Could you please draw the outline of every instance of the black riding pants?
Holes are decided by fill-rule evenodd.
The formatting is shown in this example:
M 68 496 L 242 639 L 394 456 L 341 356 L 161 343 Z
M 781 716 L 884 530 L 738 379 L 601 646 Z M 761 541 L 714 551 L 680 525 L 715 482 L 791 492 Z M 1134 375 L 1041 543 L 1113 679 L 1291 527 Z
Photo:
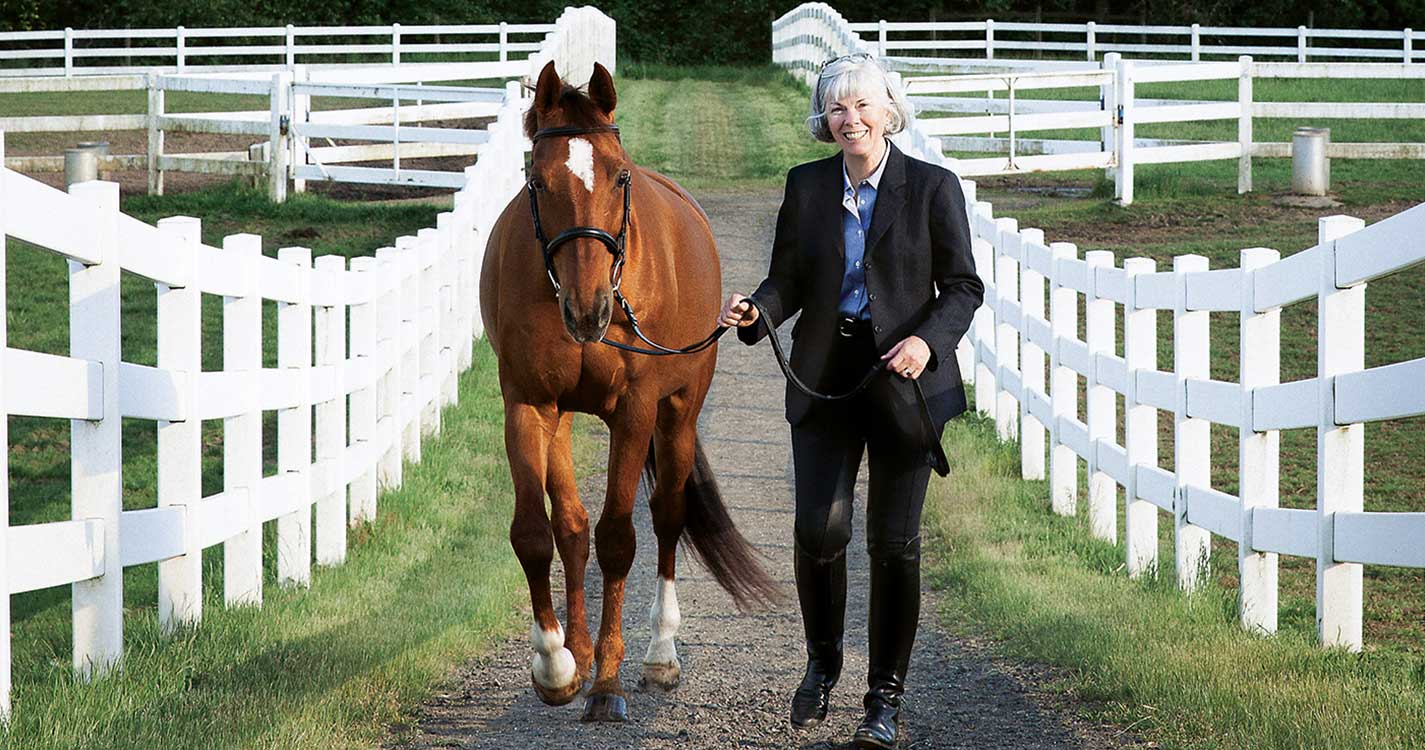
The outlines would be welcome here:
M 795 542 L 802 551 L 817 560 L 830 561 L 842 554 L 851 538 L 854 485 L 863 455 L 869 456 L 869 490 L 867 498 L 866 539 L 868 554 L 873 559 L 918 559 L 921 515 L 931 469 L 926 463 L 924 445 L 910 444 L 887 414 L 880 413 L 864 394 L 845 401 L 816 403 L 802 421 L 791 428 L 795 479 Z M 843 392 L 853 386 L 878 357 L 872 335 L 866 332 L 840 339 L 817 386 L 824 392 Z M 879 377 L 897 377 L 888 373 Z

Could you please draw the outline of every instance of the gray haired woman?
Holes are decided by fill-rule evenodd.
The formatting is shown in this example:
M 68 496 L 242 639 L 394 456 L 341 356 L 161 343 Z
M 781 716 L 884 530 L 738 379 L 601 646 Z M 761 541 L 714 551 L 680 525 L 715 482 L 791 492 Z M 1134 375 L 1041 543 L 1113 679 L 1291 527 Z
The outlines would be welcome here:
M 822 722 L 841 671 L 846 591 L 845 549 L 851 538 L 853 490 L 863 453 L 870 459 L 865 531 L 870 561 L 868 693 L 864 697 L 865 714 L 852 739 L 858 748 L 891 748 L 900 736 L 905 679 L 919 616 L 920 517 L 933 459 L 945 423 L 967 406 L 954 351 L 982 300 L 983 286 L 974 270 L 963 196 L 956 176 L 944 169 L 906 156 L 887 139 L 907 126 L 911 111 L 895 80 L 868 54 L 839 57 L 824 64 L 811 98 L 811 135 L 841 148 L 835 156 L 795 167 L 789 173 L 777 223 L 768 276 L 748 299 L 732 293 L 719 313 L 719 324 L 738 327 L 739 339 L 751 345 L 799 311 L 790 366 L 800 379 L 822 393 L 848 391 L 878 360 L 888 372 L 848 402 L 814 401 L 789 386 L 786 397 L 795 475 L 794 570 L 809 656 L 806 671 L 791 700 L 791 724 L 802 729 Z

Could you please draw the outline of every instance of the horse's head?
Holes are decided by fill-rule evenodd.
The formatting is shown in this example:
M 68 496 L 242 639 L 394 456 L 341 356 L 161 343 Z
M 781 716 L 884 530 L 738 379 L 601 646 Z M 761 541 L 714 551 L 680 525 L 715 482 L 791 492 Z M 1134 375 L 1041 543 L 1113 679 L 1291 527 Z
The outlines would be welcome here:
M 614 284 L 621 270 L 618 244 L 626 227 L 626 191 L 633 167 L 612 126 L 617 97 L 611 76 L 603 66 L 595 63 L 587 94 L 562 82 L 552 62 L 544 67 L 536 86 L 533 103 L 525 118 L 525 132 L 534 142 L 529 176 L 530 200 L 535 202 L 536 224 L 547 243 L 546 263 L 558 289 L 558 303 L 567 332 L 579 343 L 595 342 L 603 337 L 612 316 Z

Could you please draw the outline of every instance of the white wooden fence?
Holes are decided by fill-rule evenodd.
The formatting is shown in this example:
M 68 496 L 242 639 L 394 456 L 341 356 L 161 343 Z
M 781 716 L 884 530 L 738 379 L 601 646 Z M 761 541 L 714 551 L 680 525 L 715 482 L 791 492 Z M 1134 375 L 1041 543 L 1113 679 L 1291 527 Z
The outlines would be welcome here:
M 1158 567 L 1158 510 L 1173 515 L 1177 580 L 1185 591 L 1203 584 L 1209 540 L 1215 535 L 1238 545 L 1241 623 L 1250 630 L 1276 631 L 1278 554 L 1317 558 L 1317 627 L 1322 644 L 1358 650 L 1362 643 L 1362 564 L 1425 567 L 1425 513 L 1364 511 L 1364 423 L 1425 415 L 1425 358 L 1364 368 L 1365 291 L 1367 281 L 1425 262 L 1425 205 L 1371 225 L 1343 215 L 1319 221 L 1319 245 L 1285 257 L 1266 247 L 1243 249 L 1239 268 L 1211 270 L 1201 255 L 1177 256 L 1171 270 L 1158 271 L 1152 259 L 1128 258 L 1118 268 L 1110 251 L 1090 251 L 1079 260 L 1074 244 L 1046 242 L 1043 232 L 994 215 L 990 203 L 972 202 L 969 212 L 977 268 L 986 285 L 986 304 L 978 313 L 961 355 L 963 372 L 972 374 L 977 409 L 995 419 L 1000 438 L 1020 442 L 1023 477 L 1046 479 L 1046 451 L 1051 506 L 1062 515 L 1076 512 L 1079 460 L 1086 464 L 1090 524 L 1096 537 L 1125 544 L 1127 574 L 1135 577 Z M 1314 510 L 1279 508 L 1279 431 L 1317 429 L 1317 475 Z M 1317 307 L 1317 377 L 1280 383 L 1280 309 L 1310 299 Z M 1213 381 L 1209 374 L 1208 314 L 1213 311 L 1238 313 L 1240 382 Z M 1239 429 L 1239 495 L 1211 488 L 1211 422 Z M 1158 467 L 1158 410 L 1174 415 L 1174 472 Z M 1158 310 L 1171 313 L 1173 363 L 1164 371 L 1158 361 Z M 1087 384 L 1086 422 L 1078 420 L 1078 378 Z M 1123 308 L 1123 356 L 1116 354 L 1116 306 Z M 1126 529 L 1117 530 L 1119 486 L 1124 490 Z M 1121 395 L 1126 435 L 1116 433 L 1116 412 Z M 1077 338 L 1079 309 L 1085 317 L 1085 340 Z
M 0 170 L 0 253 L 6 239 L 22 240 L 69 260 L 71 350 L 68 357 L 5 347 L 0 376 L 0 415 L 27 415 L 72 421 L 72 521 L 0 527 L 0 586 L 11 594 L 67 584 L 72 586 L 74 670 L 87 679 L 114 669 L 123 653 L 123 568 L 158 562 L 160 623 L 166 630 L 202 620 L 202 550 L 220 544 L 224 547 L 224 600 L 229 606 L 262 604 L 262 523 L 276 520 L 279 582 L 308 586 L 313 557 L 319 565 L 339 565 L 345 556 L 347 525 L 375 518 L 379 488 L 402 483 L 402 460 L 420 461 L 421 437 L 439 431 L 441 407 L 456 402 L 456 375 L 471 365 L 474 338 L 481 335 L 477 301 L 479 264 L 493 223 L 523 183 L 525 97 L 507 96 L 481 142 L 451 211 L 438 215 L 436 224 L 363 258 L 313 257 L 306 248 L 283 248 L 272 258 L 263 256 L 261 236 L 237 233 L 215 247 L 202 244 L 200 218 L 174 217 L 149 225 L 120 212 L 117 183 L 88 182 L 62 193 L 8 169 Z M 125 362 L 120 346 L 120 271 L 153 280 L 157 295 L 158 358 L 156 368 Z M 122 510 L 122 418 L 152 419 L 158 423 L 158 507 Z M 556 59 L 566 80 L 587 80 L 596 54 L 612 63 L 612 36 L 558 35 L 526 65 Z M 204 372 L 200 368 L 200 295 L 223 296 L 223 370 Z M 201 419 L 224 420 L 223 492 L 201 496 Z M 11 664 L 9 595 L 0 595 L 0 717 L 9 717 Z M 277 302 L 277 368 L 262 368 L 262 301 Z M 277 474 L 262 476 L 262 412 L 277 411 Z M 8 457 L 0 477 L 0 518 L 8 517 Z M 0 254 L 0 305 L 4 304 L 4 257 Z M 0 429 L 0 455 L 7 455 L 8 433 Z
M 955 152 L 992 152 L 1003 156 L 957 159 L 951 165 L 962 177 L 1103 167 L 1115 182 L 1115 198 L 1124 205 L 1133 202 L 1135 165 L 1236 159 L 1239 192 L 1251 191 L 1253 158 L 1289 158 L 1291 143 L 1255 141 L 1253 134 L 1255 118 L 1290 118 L 1306 124 L 1325 118 L 1420 120 L 1425 117 L 1425 103 L 1267 102 L 1253 100 L 1254 80 L 1265 78 L 1393 78 L 1425 81 L 1425 64 L 1259 62 L 1245 56 L 1230 62 L 1171 62 L 1123 59 L 1112 51 L 1099 63 L 1051 61 L 958 60 L 887 57 L 888 65 L 907 74 L 905 85 L 926 137 L 939 137 L 942 148 Z M 878 45 L 866 43 L 855 30 L 865 26 L 849 23 L 828 6 L 809 2 L 787 13 L 773 25 L 773 62 L 813 78 L 821 61 L 848 52 L 878 52 Z M 1220 141 L 1137 138 L 1136 129 L 1141 124 L 1235 120 L 1236 138 Z M 1231 100 L 1142 99 L 1136 93 L 1138 84 L 1234 80 L 1238 94 Z M 1425 143 L 1331 143 L 1327 155 L 1332 158 L 1425 159 Z M 1028 99 L 1018 96 L 1026 91 L 1067 88 L 1097 91 L 1091 99 Z M 1024 138 L 1024 132 L 1097 129 L 1097 139 Z M 928 71 L 943 74 L 908 75 Z
M 1126 571 L 1135 577 L 1158 570 L 1158 511 L 1173 515 L 1176 580 L 1189 592 L 1206 582 L 1207 551 L 1213 535 L 1238 544 L 1241 624 L 1269 634 L 1277 629 L 1278 556 L 1284 554 L 1317 559 L 1317 629 L 1322 645 L 1361 649 L 1364 564 L 1425 568 L 1425 513 L 1364 511 L 1364 423 L 1425 415 L 1425 358 L 1371 368 L 1364 367 L 1365 283 L 1425 261 L 1425 206 L 1418 206 L 1367 228 L 1361 220 L 1336 215 L 1319 221 L 1319 245 L 1283 258 L 1276 249 L 1244 248 L 1239 268 L 1209 270 L 1207 258 L 1193 255 L 1175 257 L 1172 270 L 1158 271 L 1152 259 L 1127 258 L 1119 268 L 1108 250 L 1079 254 L 1071 243 L 1049 243 L 1040 229 L 1020 228 L 1014 218 L 994 217 L 990 203 L 977 201 L 976 183 L 962 179 L 977 270 L 986 286 L 985 302 L 957 352 L 961 372 L 973 386 L 977 410 L 994 418 L 1000 439 L 1019 442 L 1023 478 L 1049 480 L 1050 507 L 1067 516 L 1077 511 L 1080 460 L 1086 468 L 1090 524 L 1096 537 L 1124 544 Z M 824 5 L 803 5 L 774 24 L 774 42 L 775 62 L 814 75 L 816 70 L 802 63 L 866 49 L 842 18 Z M 1316 509 L 1279 508 L 1279 431 L 1317 429 Z M 1317 307 L 1317 377 L 1280 382 L 1280 311 L 1284 306 L 1314 299 Z M 1213 310 L 1240 315 L 1239 383 L 1210 379 L 1208 316 Z M 1239 493 L 1233 496 L 1211 487 L 1210 423 L 1239 429 Z M 955 169 L 927 121 L 918 118 L 896 143 L 918 158 Z M 1173 472 L 1158 467 L 1158 410 L 1174 415 Z M 1172 369 L 1158 369 L 1158 310 L 1172 313 Z M 1079 420 L 1079 378 L 1087 385 L 1086 420 Z M 1119 357 L 1115 330 L 1118 305 L 1122 308 L 1124 339 Z M 1121 397 L 1126 435 L 1118 439 L 1116 412 Z M 1118 530 L 1119 487 L 1123 488 L 1125 530 Z M 1100 73 L 1067 71 L 1059 82 Z M 1085 319 L 1085 340 L 1078 339 L 1080 309 Z M 968 85 L 982 91 L 986 79 Z
M 1046 53 L 1063 57 L 1081 56 L 1092 62 L 1109 53 L 1197 61 L 1211 57 L 1235 59 L 1241 55 L 1290 61 L 1378 60 L 1408 63 L 1425 61 L 1425 31 L 1340 29 L 1219 27 L 1192 25 L 1163 25 L 1001 22 L 988 19 L 980 21 L 952 22 L 867 22 L 850 24 L 853 32 L 873 34 L 876 53 L 884 58 L 905 54 L 929 57 L 942 52 L 977 54 L 982 59 L 1041 57 Z
M 554 24 L 518 26 L 524 34 L 543 32 L 541 41 L 507 46 L 498 61 L 410 62 L 392 64 L 255 66 L 209 73 L 190 65 L 182 73 L 151 70 L 141 75 L 93 75 L 87 67 L 70 77 L 0 78 L 0 93 L 64 92 L 147 89 L 147 110 L 142 114 L 0 117 L 0 130 L 31 133 L 148 129 L 148 154 L 101 156 L 100 170 L 148 168 L 150 194 L 163 194 L 165 171 L 252 176 L 266 181 L 273 200 L 285 200 L 289 183 L 300 193 L 308 180 L 456 188 L 465 184 L 463 172 L 402 167 L 401 159 L 472 155 L 489 134 L 480 129 L 423 127 L 417 123 L 435 120 L 491 117 L 519 94 L 509 79 L 533 79 L 550 59 L 578 80 L 587 80 L 595 59 L 615 71 L 616 23 L 593 7 L 567 8 Z M 165 133 L 177 131 L 251 136 L 262 144 L 260 160 L 254 160 L 249 151 L 170 154 L 164 151 Z M 173 91 L 266 97 L 268 109 L 173 113 L 166 109 L 167 93 Z M 63 171 L 63 156 L 10 157 L 5 164 L 22 172 Z M 313 108 L 314 96 L 379 100 L 391 106 L 338 109 Z M 507 80 L 501 89 L 426 85 L 432 82 Z M 346 166 L 342 163 L 390 159 L 391 167 Z M 451 55 L 465 51 L 469 45 L 449 44 Z M 438 51 L 439 45 L 416 45 L 420 51 Z M 371 142 L 337 146 L 337 140 Z M 511 57 L 508 52 L 532 52 Z
M 227 27 L 150 29 L 71 29 L 0 33 L 0 76 L 91 75 L 293 70 L 299 64 L 350 63 L 392 65 L 420 61 L 504 61 L 522 58 L 538 50 L 545 35 L 555 30 L 553 24 L 501 24 L 433 25 Z

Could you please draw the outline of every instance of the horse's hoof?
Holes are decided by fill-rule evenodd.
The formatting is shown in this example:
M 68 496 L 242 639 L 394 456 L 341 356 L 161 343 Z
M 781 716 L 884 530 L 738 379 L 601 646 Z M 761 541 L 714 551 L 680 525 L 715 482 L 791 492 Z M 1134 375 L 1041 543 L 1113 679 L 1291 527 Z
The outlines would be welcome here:
M 537 695 L 544 704 L 552 706 L 563 706 L 573 701 L 576 696 L 580 694 L 582 686 L 579 680 L 574 680 L 562 687 L 551 689 L 541 685 L 538 681 L 532 678 L 532 684 Z
M 642 675 L 640 687 L 646 690 L 652 688 L 668 691 L 676 689 L 680 683 L 681 671 L 678 662 L 670 663 L 643 663 L 642 668 Z
M 587 722 L 626 722 L 628 718 L 626 701 L 623 696 L 612 694 L 592 694 L 587 697 L 584 712 L 580 720 Z

